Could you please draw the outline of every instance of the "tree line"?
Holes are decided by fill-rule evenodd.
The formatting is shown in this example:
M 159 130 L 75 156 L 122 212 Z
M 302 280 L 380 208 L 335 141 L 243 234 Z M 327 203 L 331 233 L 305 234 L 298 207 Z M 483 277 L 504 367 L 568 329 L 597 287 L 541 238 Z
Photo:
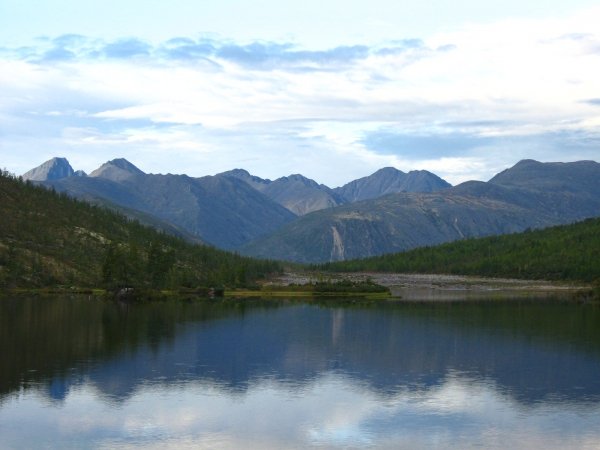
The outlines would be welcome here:
M 600 283 L 600 218 L 593 218 L 574 224 L 557 226 L 539 230 L 530 230 L 516 234 L 467 239 L 430 247 L 424 247 L 404 252 L 389 254 L 363 259 L 329 263 L 313 266 L 313 269 L 337 272 L 365 271 L 407 273 L 435 273 L 528 279 L 567 280 L 591 282 L 595 281 Z

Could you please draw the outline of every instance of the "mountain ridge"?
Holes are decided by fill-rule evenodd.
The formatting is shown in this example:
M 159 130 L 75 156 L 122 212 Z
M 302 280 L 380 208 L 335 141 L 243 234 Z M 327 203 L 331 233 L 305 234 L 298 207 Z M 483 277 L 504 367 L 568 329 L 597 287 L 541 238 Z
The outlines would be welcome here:
M 526 161 L 518 163 L 487 182 L 472 181 L 431 193 L 397 193 L 349 204 L 330 210 L 319 211 L 302 217 L 269 235 L 247 244 L 240 250 L 245 254 L 268 258 L 286 258 L 298 262 L 311 263 L 352 259 L 408 250 L 460 239 L 518 232 L 530 228 L 538 228 L 569 223 L 600 215 L 600 164 L 595 162 L 547 163 Z M 536 168 L 536 177 L 532 178 L 527 170 L 522 170 L 528 166 Z
M 210 176 L 195 178 L 184 175 L 147 174 L 125 159 L 120 158 L 106 162 L 87 177 L 68 177 L 38 182 L 44 185 L 78 198 L 93 202 L 106 201 L 122 209 L 126 214 L 131 210 L 136 210 L 186 231 L 202 241 L 220 248 L 232 250 L 255 238 L 274 230 L 285 223 L 294 219 L 295 215 L 246 183 L 232 178 Z
M 116 158 L 105 163 L 95 170 L 90 173 L 88 177 L 98 177 L 108 179 L 114 181 L 122 181 L 136 176 L 147 175 L 133 164 L 124 158 Z
M 125 159 L 119 158 L 104 164 L 87 177 L 69 176 L 40 183 L 88 201 L 105 201 L 127 210 L 135 210 L 170 224 L 210 244 L 226 249 L 235 249 L 247 255 L 312 263 L 371 256 L 467 238 L 509 233 L 567 223 L 600 215 L 600 164 L 593 161 L 562 163 L 543 163 L 532 160 L 523 160 L 486 181 L 469 181 L 453 187 L 431 172 L 413 171 L 406 173 L 389 167 L 335 189 L 331 189 L 300 174 L 294 174 L 271 181 L 254 176 L 244 169 L 235 169 L 212 176 L 193 178 L 186 175 L 164 175 L 146 174 Z M 344 186 L 350 198 L 378 196 L 352 202 L 342 196 Z M 429 190 L 425 192 L 397 192 L 408 187 Z
M 405 173 L 392 167 L 385 167 L 370 175 L 350 182 L 333 190 L 350 203 L 358 201 L 377 198 L 388 194 L 402 192 L 432 192 L 450 187 L 451 185 L 436 175 L 428 171 L 422 170 L 416 170 Z

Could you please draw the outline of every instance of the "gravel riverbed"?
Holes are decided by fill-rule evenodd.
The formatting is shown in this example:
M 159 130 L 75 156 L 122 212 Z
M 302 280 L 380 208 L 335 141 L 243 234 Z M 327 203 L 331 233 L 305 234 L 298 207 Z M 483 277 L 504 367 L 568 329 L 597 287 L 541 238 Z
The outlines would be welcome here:
M 339 273 L 333 274 L 289 272 L 273 280 L 273 284 L 287 285 L 292 284 L 304 284 L 324 279 L 349 279 L 355 281 L 370 279 L 379 284 L 389 287 L 394 297 L 410 300 L 432 301 L 507 298 L 526 298 L 569 297 L 580 291 L 589 289 L 589 286 L 560 283 L 548 281 L 493 278 L 451 275 L 420 274 L 380 273 L 361 272 L 357 273 Z

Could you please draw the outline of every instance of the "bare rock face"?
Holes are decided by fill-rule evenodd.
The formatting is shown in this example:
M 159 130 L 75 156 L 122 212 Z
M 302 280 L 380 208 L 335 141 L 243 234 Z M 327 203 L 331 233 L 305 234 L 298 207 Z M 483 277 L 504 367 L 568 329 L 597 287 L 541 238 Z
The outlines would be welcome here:
M 118 182 L 132 178 L 139 175 L 143 175 L 145 173 L 124 158 L 119 158 L 107 162 L 97 169 L 90 173 L 89 177 L 98 177 Z
M 75 172 L 66 158 L 56 157 L 45 162 L 39 166 L 29 171 L 22 175 L 23 180 L 36 181 L 45 181 L 58 180 L 64 178 L 70 177 L 75 175 Z
M 334 191 L 347 201 L 351 203 L 363 200 L 378 198 L 389 194 L 401 192 L 432 192 L 451 187 L 449 183 L 432 173 L 424 170 L 416 171 L 412 171 L 405 173 L 392 167 L 387 167 L 381 169 L 369 176 L 355 180 L 341 187 L 335 188 Z
M 274 181 L 262 191 L 268 196 L 300 217 L 311 212 L 338 206 L 347 202 L 331 189 L 299 174 L 295 174 L 287 177 L 283 177 Z
M 386 167 L 369 176 L 351 182 L 341 187 L 332 189 L 300 174 L 295 174 L 272 181 L 254 176 L 242 169 L 236 169 L 217 175 L 236 178 L 245 182 L 255 189 L 263 193 L 298 216 L 302 216 L 309 213 L 363 200 L 378 198 L 392 193 L 403 192 L 433 192 L 450 187 L 451 185 L 433 173 L 424 170 L 405 173 L 391 167 Z
M 254 176 L 242 169 L 236 169 L 216 175 L 222 177 L 229 177 L 236 178 L 245 182 L 250 186 L 264 194 L 296 215 L 301 216 L 311 212 L 338 206 L 347 202 L 343 198 L 328 187 L 302 175 L 296 174 L 279 178 L 273 181 Z

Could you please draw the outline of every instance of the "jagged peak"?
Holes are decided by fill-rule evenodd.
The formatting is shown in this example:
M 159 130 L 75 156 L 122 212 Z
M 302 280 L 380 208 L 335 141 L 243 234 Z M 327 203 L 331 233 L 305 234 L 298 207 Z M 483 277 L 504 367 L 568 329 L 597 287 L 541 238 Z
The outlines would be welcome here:
M 144 172 L 140 170 L 140 169 L 130 162 L 124 158 L 117 158 L 105 163 L 119 168 L 125 170 L 129 172 L 134 173 L 144 174 Z
M 523 159 L 516 163 L 514 167 L 526 165 L 530 165 L 535 164 L 535 165 L 544 164 L 534 159 Z
M 315 181 L 306 177 L 301 174 L 290 174 L 290 175 L 286 177 L 281 177 L 284 179 L 286 179 L 294 181 Z
M 405 174 L 404 172 L 400 170 L 390 166 L 386 167 L 384 167 L 378 170 L 371 175 L 371 176 L 378 175 L 401 174 Z
M 282 177 L 275 180 L 276 183 L 293 182 L 297 182 L 301 183 L 306 186 L 315 187 L 321 186 L 315 181 L 309 178 L 308 178 L 301 174 L 290 174 L 292 175 Z
M 54 157 L 47 161 L 47 163 L 59 164 L 63 164 L 70 165 L 66 157 Z
M 234 168 L 234 169 L 218 174 L 221 175 L 235 175 L 252 176 L 247 170 L 240 168 Z
M 105 163 L 97 169 L 90 173 L 89 177 L 99 177 L 109 179 L 114 181 L 118 181 L 126 179 L 136 175 L 142 175 L 145 173 L 142 171 L 129 161 L 123 158 L 116 158 Z
M 24 180 L 39 181 L 45 181 L 56 180 L 72 176 L 76 174 L 68 161 L 65 157 L 54 157 L 39 166 L 25 173 L 22 177 Z
M 246 182 L 248 182 L 256 188 L 260 185 L 267 185 L 271 183 L 271 180 L 267 179 L 263 179 L 248 172 L 247 170 L 239 168 L 234 169 L 217 174 L 216 176 L 220 176 L 237 178 Z

